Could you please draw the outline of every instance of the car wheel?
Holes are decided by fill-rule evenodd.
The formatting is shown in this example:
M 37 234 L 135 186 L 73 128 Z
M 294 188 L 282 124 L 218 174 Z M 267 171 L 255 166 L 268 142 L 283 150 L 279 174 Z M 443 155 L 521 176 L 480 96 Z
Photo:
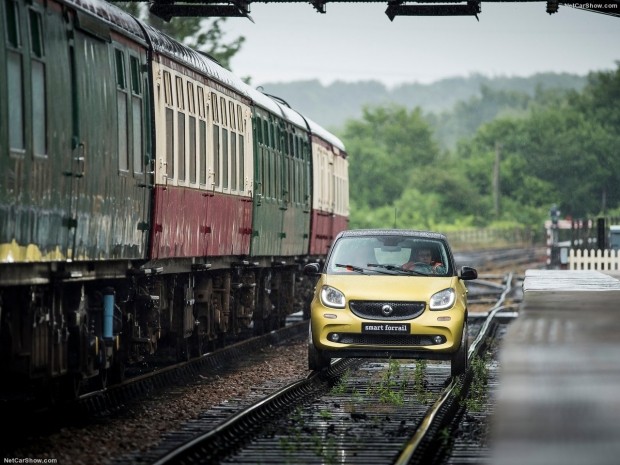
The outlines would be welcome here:
M 451 376 L 454 377 L 458 376 L 462 374 L 467 370 L 468 364 L 468 338 L 467 323 L 465 323 L 463 329 L 461 341 L 459 349 L 452 355 L 451 360 Z
M 322 351 L 316 348 L 313 342 L 311 329 L 311 327 L 309 331 L 308 348 L 308 366 L 310 370 L 318 371 L 327 368 L 331 365 L 331 358 L 324 355 Z

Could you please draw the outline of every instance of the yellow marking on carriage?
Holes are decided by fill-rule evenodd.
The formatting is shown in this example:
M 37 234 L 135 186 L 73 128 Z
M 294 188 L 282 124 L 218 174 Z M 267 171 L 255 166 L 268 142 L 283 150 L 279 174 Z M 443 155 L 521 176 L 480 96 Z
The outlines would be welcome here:
M 33 244 L 23 245 L 18 244 L 14 238 L 10 243 L 0 244 L 0 263 L 23 263 L 30 262 L 53 261 L 59 261 L 66 259 L 59 246 L 46 254 L 42 253 L 39 247 Z

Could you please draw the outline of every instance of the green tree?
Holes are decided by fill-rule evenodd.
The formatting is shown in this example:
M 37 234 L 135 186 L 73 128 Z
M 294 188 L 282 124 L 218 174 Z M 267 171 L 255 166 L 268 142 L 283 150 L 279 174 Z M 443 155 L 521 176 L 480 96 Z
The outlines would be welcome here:
M 527 118 L 501 118 L 482 126 L 471 141 L 462 141 L 457 150 L 458 156 L 465 164 L 465 172 L 482 197 L 493 197 L 493 168 L 500 146 L 500 195 L 502 210 L 500 218 L 510 218 L 522 221 L 546 210 L 551 203 L 558 203 L 563 213 L 575 217 L 584 217 L 601 213 L 618 205 L 620 198 L 618 190 L 620 161 L 618 112 L 613 102 L 618 90 L 616 81 L 620 81 L 620 74 L 605 72 L 590 76 L 588 85 L 581 94 L 574 94 L 562 100 L 555 99 L 556 106 L 535 105 Z
M 409 111 L 402 107 L 392 105 L 376 107 L 364 107 L 362 120 L 348 120 L 342 137 L 350 157 L 351 196 L 357 205 L 366 205 L 372 208 L 393 204 L 401 195 L 416 171 L 431 163 L 438 155 L 438 149 L 432 138 L 431 131 L 419 108 Z
M 480 88 L 480 95 L 472 97 L 465 101 L 457 102 L 451 110 L 437 115 L 430 115 L 429 119 L 435 130 L 437 139 L 441 141 L 443 148 L 453 148 L 459 139 L 472 136 L 481 125 L 499 117 L 510 115 L 520 115 L 526 112 L 532 99 L 528 94 L 504 89 L 495 89 L 486 84 L 482 84 Z

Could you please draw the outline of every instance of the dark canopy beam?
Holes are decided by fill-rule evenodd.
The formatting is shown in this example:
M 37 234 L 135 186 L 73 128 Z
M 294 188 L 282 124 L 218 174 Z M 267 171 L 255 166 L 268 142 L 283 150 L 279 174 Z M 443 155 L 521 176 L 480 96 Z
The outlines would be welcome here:
M 468 2 L 464 4 L 460 3 L 446 4 L 430 3 L 413 5 L 409 4 L 404 4 L 398 0 L 393 2 L 389 2 L 386 10 L 386 14 L 391 21 L 397 16 L 453 16 L 468 15 L 477 16 L 481 11 L 480 2 Z
M 386 3 L 385 0 L 361 0 L 357 1 L 347 0 L 177 0 L 129 0 L 133 1 L 148 1 L 152 13 L 167 21 L 176 16 L 190 17 L 246 17 L 250 19 L 250 3 L 303 3 L 311 5 L 320 13 L 326 13 L 326 3 L 346 3 L 353 4 L 351 8 L 355 8 L 354 3 Z M 451 16 L 468 15 L 477 16 L 481 11 L 481 4 L 483 0 L 427 0 L 423 1 L 405 0 L 388 0 L 385 13 L 391 21 L 397 16 Z M 511 2 L 518 3 L 533 2 L 546 3 L 546 12 L 552 14 L 558 11 L 558 7 L 571 7 L 613 16 L 620 17 L 620 0 L 605 0 L 594 10 L 592 0 L 576 0 L 570 3 L 560 3 L 556 0 L 484 0 L 495 2 Z M 113 2 L 126 0 L 108 0 Z

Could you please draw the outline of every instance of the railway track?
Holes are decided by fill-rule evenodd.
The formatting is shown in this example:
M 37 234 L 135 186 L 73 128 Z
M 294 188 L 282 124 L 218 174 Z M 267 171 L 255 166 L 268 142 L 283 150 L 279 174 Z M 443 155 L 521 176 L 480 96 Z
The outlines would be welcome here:
M 450 378 L 450 365 L 444 362 L 431 363 L 420 361 L 341 359 L 332 364 L 329 370 L 315 373 L 280 390 L 222 420 L 208 414 L 191 425 L 190 430 L 178 436 L 172 450 L 157 450 L 142 459 L 160 465 L 170 464 L 220 463 L 233 464 L 251 463 L 288 464 L 292 463 L 319 464 L 332 463 L 373 464 L 438 463 L 450 456 L 450 448 L 457 443 L 449 439 L 454 432 L 458 432 L 461 421 L 468 421 L 473 401 L 467 399 L 473 388 L 475 397 L 480 397 L 480 364 L 491 363 L 487 352 L 493 350 L 493 340 L 499 326 L 508 324 L 516 315 L 512 307 L 502 305 L 512 290 L 513 276 L 507 276 L 492 308 L 486 313 L 471 318 L 470 333 L 471 344 L 469 354 L 471 370 L 459 378 Z
M 213 373 L 231 366 L 249 353 L 255 352 L 275 344 L 305 336 L 307 323 L 293 319 L 292 323 L 280 329 L 261 336 L 247 339 L 195 359 L 151 371 L 142 375 L 136 376 L 116 385 L 103 390 L 92 392 L 82 396 L 72 406 L 87 414 L 99 414 L 125 406 L 129 402 L 139 399 L 154 392 L 182 385 L 206 373 Z

